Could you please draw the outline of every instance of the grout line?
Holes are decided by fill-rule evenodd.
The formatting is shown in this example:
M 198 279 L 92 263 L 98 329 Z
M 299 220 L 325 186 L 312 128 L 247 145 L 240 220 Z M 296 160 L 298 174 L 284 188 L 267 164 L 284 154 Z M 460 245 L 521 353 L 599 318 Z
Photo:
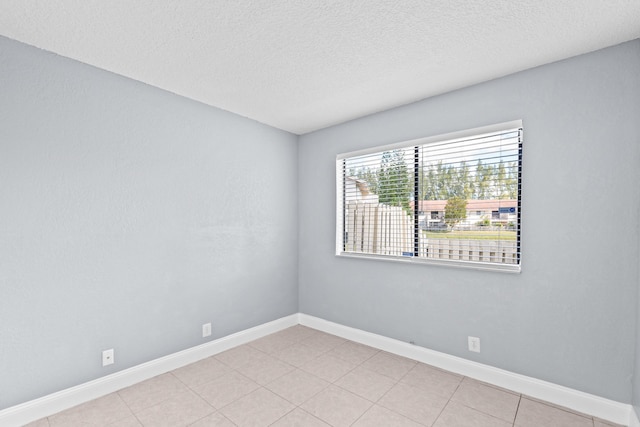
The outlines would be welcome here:
M 515 426 L 515 423 L 517 419 L 519 410 L 520 409 L 520 405 L 522 401 L 522 394 L 519 395 L 518 403 L 516 409 L 515 416 L 514 414 L 514 419 L 512 425 Z
M 432 425 L 436 425 L 434 424 L 438 422 L 438 421 L 442 415 L 442 414 L 447 407 L 451 402 L 451 401 L 450 397 L 447 401 L 447 402 L 443 407 L 438 414 L 438 415 L 435 419 Z

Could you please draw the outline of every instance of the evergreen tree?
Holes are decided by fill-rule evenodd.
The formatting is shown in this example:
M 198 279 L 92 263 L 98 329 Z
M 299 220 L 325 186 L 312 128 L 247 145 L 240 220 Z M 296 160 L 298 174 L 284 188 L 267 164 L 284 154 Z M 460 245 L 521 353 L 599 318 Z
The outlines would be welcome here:
M 446 224 L 450 227 L 453 227 L 461 221 L 467 217 L 466 212 L 467 200 L 463 198 L 459 197 L 453 197 L 448 199 L 447 203 L 445 207 L 445 215 L 444 219 Z
M 517 162 L 513 162 L 509 164 L 508 171 L 507 187 L 508 195 L 508 199 L 516 199 L 518 192 L 518 167 Z
M 485 166 L 480 159 L 476 166 L 476 170 L 475 179 L 476 183 L 475 187 L 476 189 L 475 198 L 481 200 L 489 198 L 490 184 L 490 166 Z
M 459 191 L 456 195 L 465 199 L 472 199 L 475 191 L 475 184 L 473 179 L 468 165 L 463 161 L 459 168 L 459 174 L 458 181 L 460 185 Z
M 439 194 L 437 176 L 434 164 L 431 164 L 426 167 L 426 175 L 424 172 L 425 167 L 421 169 L 422 174 L 421 191 L 421 200 L 437 200 Z
M 354 176 L 366 182 L 369 190 L 372 194 L 377 194 L 377 189 L 378 185 L 377 180 L 377 176 L 376 172 L 371 170 L 371 168 L 367 167 L 363 167 L 356 170 L 352 167 L 349 171 L 349 176 Z
M 478 159 L 475 168 L 463 161 L 459 165 L 449 164 L 443 164 L 442 161 L 430 164 L 420 169 L 420 200 L 448 200 L 455 197 L 459 198 L 484 200 L 491 199 L 517 199 L 518 167 L 517 162 L 506 163 L 501 161 L 497 164 L 485 163 Z
M 405 211 L 410 212 L 410 197 L 412 190 L 412 183 L 404 156 L 403 150 L 397 149 L 398 150 L 388 151 L 383 153 L 381 161 L 380 168 L 377 173 L 377 193 L 379 197 L 379 202 L 387 205 L 404 207 Z
M 504 199 L 508 198 L 507 179 L 507 171 L 505 167 L 504 163 L 501 159 L 498 165 L 495 178 L 496 180 L 497 198 Z

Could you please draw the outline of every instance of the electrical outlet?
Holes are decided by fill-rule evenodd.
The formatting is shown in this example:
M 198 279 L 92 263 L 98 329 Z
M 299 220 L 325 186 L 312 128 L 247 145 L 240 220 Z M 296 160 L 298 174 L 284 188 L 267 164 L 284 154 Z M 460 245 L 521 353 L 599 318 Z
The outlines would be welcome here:
M 468 339 L 468 347 L 469 351 L 476 352 L 480 353 L 480 338 L 476 337 L 473 337 L 469 336 Z
M 105 366 L 110 365 L 114 363 L 114 349 L 109 349 L 102 352 L 102 365 Z
M 211 335 L 212 331 L 211 323 L 207 323 L 202 325 L 202 337 L 207 337 Z

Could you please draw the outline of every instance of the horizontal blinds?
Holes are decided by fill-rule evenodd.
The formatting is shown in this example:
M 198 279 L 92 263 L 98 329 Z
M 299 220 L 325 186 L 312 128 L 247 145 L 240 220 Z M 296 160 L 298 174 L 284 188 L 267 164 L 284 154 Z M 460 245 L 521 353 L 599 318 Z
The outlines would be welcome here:
M 342 213 L 341 248 L 343 252 L 355 253 L 518 265 L 520 261 L 520 208 L 522 128 L 510 128 L 447 140 L 413 141 L 405 145 L 386 146 L 379 151 L 369 150 L 363 154 L 338 156 L 342 192 L 341 203 Z
M 410 201 L 413 188 L 413 147 L 406 147 L 344 159 L 344 251 L 399 256 L 412 256 L 414 252 L 414 227 Z

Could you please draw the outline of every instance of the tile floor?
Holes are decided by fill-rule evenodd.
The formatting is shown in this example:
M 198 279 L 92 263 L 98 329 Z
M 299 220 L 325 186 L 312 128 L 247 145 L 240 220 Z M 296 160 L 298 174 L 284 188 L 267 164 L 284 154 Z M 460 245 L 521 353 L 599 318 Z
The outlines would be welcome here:
M 408 426 L 459 427 L 546 427 L 608 427 L 614 425 L 606 422 L 417 362 L 302 326 L 298 325 L 146 381 L 30 424 L 29 427 L 104 426 L 121 427 L 158 426 L 265 426 L 286 427 L 368 426 L 401 427 Z

